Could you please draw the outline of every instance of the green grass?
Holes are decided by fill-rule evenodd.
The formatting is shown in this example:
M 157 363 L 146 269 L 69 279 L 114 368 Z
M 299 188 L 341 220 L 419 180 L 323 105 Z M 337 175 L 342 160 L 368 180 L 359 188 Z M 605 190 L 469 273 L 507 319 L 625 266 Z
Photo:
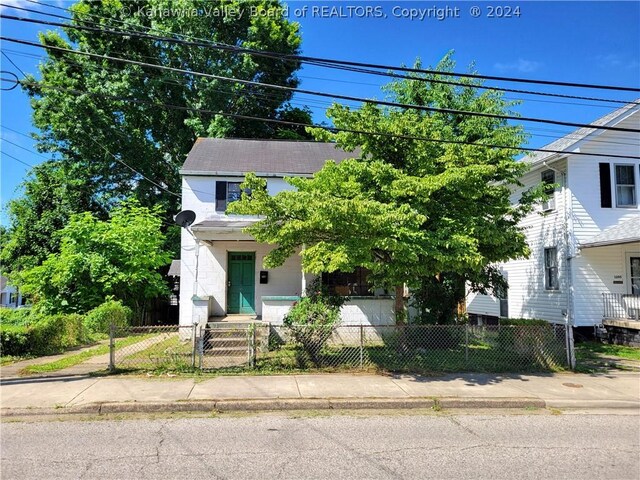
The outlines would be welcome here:
M 145 370 L 158 372 L 173 371 L 191 371 L 192 353 L 193 346 L 191 342 L 181 340 L 178 334 L 173 334 L 166 339 L 151 345 L 147 348 L 117 360 L 116 365 L 119 371 L 132 370 Z
M 19 361 L 26 360 L 33 358 L 35 357 L 31 356 L 17 356 L 8 355 L 4 356 L 0 356 L 0 366 L 3 366 L 11 364 Z
M 20 372 L 25 374 L 40 373 L 46 373 L 60 370 L 80 364 L 93 357 L 109 353 L 109 345 L 105 344 L 73 355 L 70 355 L 55 361 L 47 363 L 27 366 Z M 148 334 L 144 335 L 138 335 L 117 339 L 115 343 L 116 350 L 126 347 L 139 342 L 147 338 L 154 336 L 154 334 Z
M 618 345 L 607 344 L 596 342 L 582 342 L 576 344 L 575 348 L 577 360 L 597 360 L 603 356 L 616 357 L 623 359 L 640 361 L 640 348 Z

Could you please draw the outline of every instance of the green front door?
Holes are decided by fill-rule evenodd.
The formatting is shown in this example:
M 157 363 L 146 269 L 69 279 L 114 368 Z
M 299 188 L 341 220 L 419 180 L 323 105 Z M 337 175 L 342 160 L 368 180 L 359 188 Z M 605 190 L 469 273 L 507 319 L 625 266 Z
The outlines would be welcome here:
M 255 314 L 255 253 L 251 252 L 228 252 L 228 276 L 227 299 L 227 314 Z

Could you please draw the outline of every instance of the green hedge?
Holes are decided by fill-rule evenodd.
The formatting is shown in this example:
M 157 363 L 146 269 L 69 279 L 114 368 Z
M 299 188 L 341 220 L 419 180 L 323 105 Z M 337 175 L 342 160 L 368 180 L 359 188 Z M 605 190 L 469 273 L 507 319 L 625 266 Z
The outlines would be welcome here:
M 20 356 L 25 355 L 44 355 L 57 353 L 66 349 L 86 343 L 89 339 L 89 333 L 83 323 L 83 316 L 76 314 L 62 314 L 53 316 L 31 315 L 27 324 L 23 325 L 10 325 L 4 324 L 0 325 L 0 355 Z
M 540 325 L 542 326 L 551 324 L 548 321 L 540 319 L 513 318 L 500 318 L 499 323 L 500 325 L 527 326 Z
M 0 325 L 10 325 L 25 326 L 33 322 L 32 313 L 31 308 L 0 308 Z

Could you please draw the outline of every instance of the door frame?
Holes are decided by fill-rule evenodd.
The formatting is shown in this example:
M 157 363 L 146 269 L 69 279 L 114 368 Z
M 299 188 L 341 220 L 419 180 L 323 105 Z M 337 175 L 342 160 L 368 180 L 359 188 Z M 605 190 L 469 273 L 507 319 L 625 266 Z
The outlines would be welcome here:
M 255 301 L 256 291 L 256 275 L 255 264 L 257 256 L 256 251 L 231 251 L 227 250 L 227 267 L 225 270 L 225 298 L 226 300 L 225 311 L 227 315 L 256 315 L 256 305 Z M 253 255 L 253 267 L 252 271 L 253 277 L 253 312 L 244 314 L 239 312 L 235 313 L 229 313 L 229 301 L 230 297 L 229 292 L 231 287 L 230 282 L 231 274 L 231 256 L 239 254 L 244 255 Z
M 626 291 L 628 295 L 633 293 L 632 289 L 631 278 L 631 257 L 640 257 L 640 251 L 624 251 L 625 271 L 625 279 L 627 284 Z

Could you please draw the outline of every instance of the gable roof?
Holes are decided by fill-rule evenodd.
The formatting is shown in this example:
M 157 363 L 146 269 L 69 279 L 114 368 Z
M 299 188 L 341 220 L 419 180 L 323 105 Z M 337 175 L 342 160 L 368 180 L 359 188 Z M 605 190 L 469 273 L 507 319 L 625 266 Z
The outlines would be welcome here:
M 597 128 L 587 128 L 583 127 L 572 132 L 567 135 L 544 146 L 543 149 L 557 150 L 571 152 L 570 148 L 588 137 L 598 130 Z M 616 120 L 622 120 L 627 117 L 627 114 L 632 114 L 637 113 L 640 109 L 640 98 L 627 104 L 592 122 L 591 125 L 602 126 L 612 126 L 619 122 Z M 529 163 L 533 166 L 540 164 L 558 155 L 557 153 L 543 152 L 537 152 L 523 157 L 523 161 Z
M 243 175 L 248 172 L 263 173 L 269 175 L 285 174 L 296 175 L 310 175 L 320 170 L 326 161 L 330 159 L 339 162 L 345 159 L 357 157 L 359 152 L 346 152 L 337 148 L 334 143 L 298 141 L 241 139 L 198 138 L 190 152 L 180 172 L 184 175 Z

